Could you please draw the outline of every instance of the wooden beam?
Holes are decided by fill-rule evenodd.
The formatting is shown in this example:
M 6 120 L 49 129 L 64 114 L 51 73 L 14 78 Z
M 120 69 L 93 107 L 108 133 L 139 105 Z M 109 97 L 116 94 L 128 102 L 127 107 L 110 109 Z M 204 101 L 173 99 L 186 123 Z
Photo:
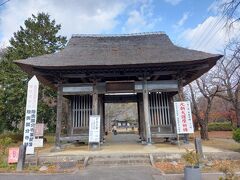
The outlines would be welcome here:
M 158 76 L 167 75 L 177 74 L 177 71 L 155 71 L 155 73 L 154 71 L 152 75 L 154 76 L 154 75 Z
M 162 80 L 158 81 L 148 81 L 147 87 L 148 89 L 148 91 L 161 91 L 165 92 L 172 91 L 177 91 L 178 89 L 178 81 L 176 80 Z M 142 92 L 143 90 L 143 86 L 144 82 L 142 81 L 138 81 L 136 82 L 135 83 L 135 91 L 138 92 Z
M 72 74 L 63 74 L 62 77 L 65 78 L 69 78 L 73 79 L 93 77 L 121 77 L 136 76 L 141 76 L 142 74 L 141 72 L 137 73 L 133 72 L 127 72 L 129 73 L 125 72 L 124 73 L 120 72 L 113 72 L 115 73 L 109 72 L 105 72 L 107 73 L 100 73 L 84 74 L 80 73 Z
M 88 140 L 88 134 L 84 134 L 82 133 L 81 135 L 75 136 L 70 136 L 60 137 L 60 141 L 72 141 L 70 142 L 74 141 L 87 142 Z
M 75 74 L 63 74 L 62 77 L 65 78 L 85 78 L 90 76 L 84 73 L 77 73 Z
M 187 69 L 186 71 L 195 71 L 205 69 L 210 67 L 209 64 L 201 64 L 203 65 L 196 66 L 192 68 Z
M 150 120 L 149 111 L 149 102 L 148 93 L 147 82 L 146 78 L 143 82 L 143 98 L 144 114 L 145 125 L 146 131 L 146 138 L 147 144 L 151 144 L 152 143 L 151 138 Z
M 124 103 L 137 102 L 138 98 L 137 100 L 137 95 L 133 94 L 129 95 L 106 95 L 105 94 L 104 99 L 106 103 Z
M 153 76 L 152 80 L 154 81 L 159 80 L 157 79 L 161 76 L 160 75 L 157 75 Z
M 63 95 L 74 95 L 85 94 L 89 94 L 93 92 L 93 83 L 74 83 L 70 84 L 63 84 Z M 148 90 L 151 91 L 162 91 L 166 92 L 171 91 L 178 91 L 178 81 L 176 80 L 162 80 L 158 81 L 148 81 Z M 142 93 L 143 89 L 143 81 L 134 81 L 136 82 L 132 82 L 134 86 L 132 90 L 128 91 L 129 90 L 124 90 L 121 92 L 138 92 Z M 96 82 L 96 90 L 98 93 L 99 94 L 105 94 L 106 92 L 106 83 L 100 82 Z M 116 82 L 119 83 L 119 86 L 124 85 L 120 81 Z
M 63 117 L 62 111 L 63 107 L 61 106 L 63 106 L 63 102 L 62 87 L 61 83 L 59 84 L 58 85 L 57 100 L 57 118 L 56 127 L 55 142 L 55 147 L 56 149 L 60 149 L 60 141 L 61 129 L 62 115 Z

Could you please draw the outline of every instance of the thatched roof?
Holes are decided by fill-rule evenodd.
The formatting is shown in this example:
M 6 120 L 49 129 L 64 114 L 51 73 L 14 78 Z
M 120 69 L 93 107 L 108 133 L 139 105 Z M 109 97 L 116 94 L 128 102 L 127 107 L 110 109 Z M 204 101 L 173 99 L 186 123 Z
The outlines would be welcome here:
M 211 58 L 219 56 L 218 55 L 197 51 L 179 47 L 174 45 L 166 34 L 162 33 L 147 33 L 143 34 L 123 35 L 114 36 L 92 35 L 73 35 L 65 49 L 57 53 L 31 58 L 24 60 L 20 60 L 16 62 L 19 64 L 24 64 L 34 66 L 49 67 L 84 66 L 115 65 L 147 64 L 160 63 L 180 62 L 200 60 Z
M 54 84 L 54 78 L 58 76 L 71 73 L 71 74 L 75 73 L 82 78 L 89 77 L 92 72 L 96 73 L 92 76 L 96 77 L 99 73 L 94 70 L 104 71 L 105 75 L 110 70 L 116 71 L 116 68 L 121 68 L 130 69 L 125 71 L 125 74 L 132 73 L 134 68 L 140 68 L 137 73 L 143 73 L 148 67 L 149 73 L 154 68 L 161 67 L 161 69 L 155 69 L 154 72 L 167 70 L 176 71 L 193 71 L 190 73 L 186 74 L 187 82 L 189 82 L 198 77 L 210 69 L 222 55 L 212 54 L 180 47 L 174 45 L 166 34 L 161 32 L 155 33 L 128 34 L 124 35 L 73 35 L 66 47 L 61 51 L 56 53 L 30 58 L 23 60 L 17 60 L 16 63 L 24 70 L 31 75 L 35 74 L 39 77 L 50 82 L 50 84 Z M 201 66 L 204 65 L 208 65 L 200 70 L 194 70 L 197 66 Z M 118 74 L 122 74 L 121 69 Z M 156 77 L 151 77 L 154 79 L 159 79 Z M 178 67 L 182 65 L 182 69 Z M 104 79 L 108 81 L 112 79 Z M 194 64 L 196 66 L 189 66 Z

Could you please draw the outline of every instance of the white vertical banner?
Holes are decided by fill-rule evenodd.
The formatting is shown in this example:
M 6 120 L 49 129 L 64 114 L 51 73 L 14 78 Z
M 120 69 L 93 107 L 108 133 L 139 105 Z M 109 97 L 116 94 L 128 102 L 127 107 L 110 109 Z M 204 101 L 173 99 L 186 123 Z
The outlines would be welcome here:
M 98 115 L 90 115 L 89 122 L 89 143 L 99 143 L 100 141 L 100 116 Z
M 179 102 L 174 102 L 175 118 L 176 122 L 177 134 L 185 134 L 194 133 L 194 130 L 192 118 L 191 106 L 190 101 L 181 101 Z
M 25 118 L 24 129 L 23 144 L 26 144 L 27 146 L 26 150 L 26 154 L 34 154 L 34 147 L 33 143 L 34 139 L 34 132 L 37 116 L 37 112 L 38 96 L 39 82 L 36 77 L 37 76 L 33 76 L 28 83 L 27 95 L 26 106 Z

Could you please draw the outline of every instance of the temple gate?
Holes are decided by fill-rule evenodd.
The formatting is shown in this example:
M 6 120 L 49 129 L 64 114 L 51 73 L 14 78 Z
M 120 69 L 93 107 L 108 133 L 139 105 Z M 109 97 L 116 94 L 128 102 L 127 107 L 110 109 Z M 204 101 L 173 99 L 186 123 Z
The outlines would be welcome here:
M 88 137 L 89 115 L 100 115 L 101 119 L 101 139 L 103 142 L 106 131 L 105 112 L 105 103 L 124 102 L 137 102 L 138 112 L 139 135 L 142 141 L 151 143 L 153 138 L 167 138 L 176 137 L 175 122 L 173 110 L 173 99 L 174 95 L 178 94 L 181 101 L 183 98 L 183 87 L 203 74 L 213 67 L 222 55 L 211 54 L 179 47 L 174 45 L 166 34 L 162 32 L 149 33 L 114 35 L 73 35 L 68 44 L 62 51 L 52 54 L 15 61 L 19 66 L 30 75 L 36 75 L 41 82 L 51 87 L 57 91 L 57 109 L 56 132 L 56 147 L 60 147 L 62 141 L 87 141 Z M 67 135 L 63 135 L 62 131 L 63 127 L 62 123 L 63 117 L 63 97 L 68 101 Z

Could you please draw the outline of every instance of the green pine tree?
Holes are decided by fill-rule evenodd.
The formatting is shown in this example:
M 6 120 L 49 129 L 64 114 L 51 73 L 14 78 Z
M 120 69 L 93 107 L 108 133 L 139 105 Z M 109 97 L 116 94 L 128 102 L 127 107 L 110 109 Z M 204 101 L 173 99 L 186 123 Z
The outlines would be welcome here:
M 14 60 L 24 59 L 28 58 L 56 52 L 62 49 L 65 45 L 67 41 L 65 37 L 58 35 L 59 29 L 60 31 L 62 25 L 56 24 L 55 20 L 51 20 L 49 15 L 45 13 L 40 13 L 36 15 L 38 16 L 33 15 L 24 22 L 24 27 L 20 26 L 20 30 L 14 33 L 13 37 L 10 40 L 10 45 L 7 50 L 0 64 L 0 132 L 4 130 L 18 130 L 20 124 L 24 121 L 25 111 L 26 94 L 27 88 L 27 83 L 30 77 L 17 66 L 14 62 Z M 48 102 L 55 99 L 55 93 L 49 88 L 41 84 L 39 92 L 38 121 L 47 123 L 50 128 L 54 128 L 55 112 L 55 107 L 49 106 Z

